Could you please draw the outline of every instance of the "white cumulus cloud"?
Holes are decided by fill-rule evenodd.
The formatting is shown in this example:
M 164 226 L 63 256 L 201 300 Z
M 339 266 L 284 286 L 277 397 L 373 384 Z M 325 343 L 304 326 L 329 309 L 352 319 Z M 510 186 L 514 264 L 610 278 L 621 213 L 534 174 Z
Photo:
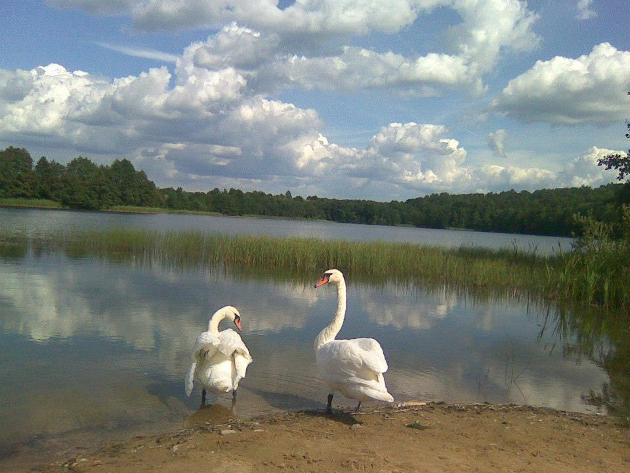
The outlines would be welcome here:
M 277 0 L 231 0 L 182 2 L 178 0 L 122 0 L 115 2 L 100 0 L 47 0 L 50 5 L 61 8 L 78 8 L 92 13 L 126 14 L 134 20 L 137 28 L 149 30 L 177 30 L 195 28 L 215 29 L 222 24 L 231 24 L 205 44 L 199 44 L 193 59 L 197 66 L 211 68 L 228 67 L 253 69 L 266 64 L 261 74 L 269 86 L 272 80 L 281 80 L 308 89 L 312 88 L 352 90 L 388 87 L 409 87 L 404 92 L 410 96 L 436 95 L 431 85 L 465 88 L 475 95 L 483 91 L 482 76 L 492 70 L 503 52 L 530 50 L 538 46 L 539 38 L 531 29 L 538 16 L 527 8 L 526 2 L 515 0 L 396 0 L 384 2 L 380 0 L 299 0 L 283 9 L 279 8 Z M 365 35 L 375 32 L 394 34 L 413 24 L 419 16 L 430 13 L 439 7 L 453 9 L 461 18 L 461 22 L 448 30 L 442 50 L 407 57 L 393 52 L 378 52 L 357 46 L 338 47 L 334 42 L 350 35 Z M 159 52 L 107 45 L 126 54 L 158 57 Z M 327 53 L 310 56 L 304 53 L 312 44 L 329 45 Z M 238 27 L 235 23 L 246 24 L 249 28 Z M 173 61 L 168 54 L 165 60 Z
M 509 82 L 497 99 L 493 101 L 492 107 L 495 111 L 525 122 L 544 122 L 563 125 L 596 124 L 608 124 L 621 121 L 627 116 L 628 108 L 626 93 L 630 88 L 630 51 L 622 51 L 607 43 L 601 43 L 593 48 L 590 54 L 573 59 L 557 56 L 547 61 L 539 61 L 529 70 Z
M 564 187 L 575 187 L 586 186 L 595 187 L 615 181 L 618 174 L 615 170 L 606 170 L 604 166 L 599 166 L 597 161 L 608 155 L 615 154 L 625 154 L 623 151 L 606 149 L 593 146 L 588 149 L 585 153 L 570 161 L 557 176 Z

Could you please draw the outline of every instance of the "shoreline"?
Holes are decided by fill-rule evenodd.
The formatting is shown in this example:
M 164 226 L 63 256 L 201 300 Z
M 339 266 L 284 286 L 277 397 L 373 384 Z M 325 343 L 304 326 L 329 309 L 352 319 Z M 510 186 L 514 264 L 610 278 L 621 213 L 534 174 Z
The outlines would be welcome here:
M 43 465 L 8 465 L 11 471 L 27 471 L 49 473 L 72 471 L 98 472 L 253 471 L 395 471 L 455 472 L 490 471 L 548 471 L 561 472 L 626 471 L 630 466 L 630 430 L 612 416 L 576 413 L 532 406 L 477 404 L 448 404 L 441 402 L 408 402 L 392 406 L 369 406 L 358 413 L 347 410 L 335 410 L 332 416 L 316 411 L 284 412 L 243 419 L 233 416 L 228 409 L 209 406 L 194 413 L 187 428 L 161 434 L 136 436 L 121 442 L 105 444 L 93 451 L 54 463 Z

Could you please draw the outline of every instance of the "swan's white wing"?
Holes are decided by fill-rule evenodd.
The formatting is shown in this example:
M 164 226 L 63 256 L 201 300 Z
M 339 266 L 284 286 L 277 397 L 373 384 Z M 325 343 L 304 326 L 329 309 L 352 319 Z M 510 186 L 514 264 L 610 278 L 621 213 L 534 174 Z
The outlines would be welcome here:
M 197 339 L 194 347 L 192 353 L 192 357 L 193 363 L 204 358 L 210 359 L 216 352 L 219 348 L 220 344 L 220 339 L 209 331 L 200 334 Z
M 210 359 L 217 351 L 219 344 L 219 338 L 209 332 L 203 332 L 198 336 L 191 354 L 192 362 L 185 379 L 185 390 L 188 397 L 190 395 L 193 389 L 193 384 L 196 373 L 197 363 L 201 362 L 205 359 Z
M 251 362 L 251 356 L 248 349 L 237 332 L 231 329 L 227 329 L 219 332 L 219 339 L 220 343 L 218 349 L 227 356 L 231 356 L 232 354 L 237 353 L 250 360 Z
M 187 373 L 185 380 L 185 390 L 187 397 L 188 395 L 189 397 L 192 392 L 193 388 L 193 384 L 197 363 L 198 362 L 193 362 L 190 367 Z
M 378 379 L 378 375 L 384 372 L 388 369 L 381 346 L 374 339 L 363 339 L 341 340 L 334 340 L 322 346 L 317 352 L 316 356 L 318 364 L 323 371 L 329 376 L 336 378 L 359 377 L 369 379 Z
M 369 368 L 377 372 L 382 373 L 386 372 L 388 370 L 388 366 L 382 348 L 379 343 L 379 342 L 371 338 L 359 338 L 347 340 L 348 343 L 356 345 L 358 349 L 362 351 L 364 361 Z
M 232 356 L 234 361 L 233 385 L 236 387 L 241 379 L 245 377 L 248 365 L 253 361 L 248 349 L 237 332 L 231 329 L 227 329 L 220 332 L 219 337 L 221 343 L 220 344 L 219 350 L 227 356 Z

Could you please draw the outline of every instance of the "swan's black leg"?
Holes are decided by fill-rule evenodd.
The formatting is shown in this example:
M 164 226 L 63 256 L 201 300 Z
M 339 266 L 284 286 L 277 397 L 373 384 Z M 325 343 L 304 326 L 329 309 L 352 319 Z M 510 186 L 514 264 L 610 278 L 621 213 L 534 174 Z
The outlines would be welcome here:
M 202 395 L 201 404 L 200 408 L 201 408 L 205 407 L 206 399 L 206 390 L 204 389 L 202 389 Z
M 237 389 L 233 390 L 232 398 L 234 402 L 236 401 L 237 397 L 237 390 L 235 390 Z
M 332 407 L 333 393 L 331 393 L 328 395 L 327 402 L 326 413 L 328 414 L 332 414 Z
M 355 413 L 358 413 L 360 409 L 361 405 L 361 401 L 360 400 L 355 410 Z

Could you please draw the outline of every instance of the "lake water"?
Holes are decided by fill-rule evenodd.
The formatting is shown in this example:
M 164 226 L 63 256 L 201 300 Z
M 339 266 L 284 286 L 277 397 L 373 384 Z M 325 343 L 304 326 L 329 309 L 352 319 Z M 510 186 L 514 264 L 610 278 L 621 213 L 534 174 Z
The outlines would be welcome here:
M 444 230 L 389 226 L 348 224 L 324 221 L 299 221 L 291 220 L 167 214 L 126 214 L 114 213 L 0 208 L 0 229 L 8 231 L 30 234 L 69 231 L 80 229 L 100 229 L 123 228 L 159 230 L 188 230 L 192 229 L 229 234 L 260 234 L 283 237 L 311 237 L 323 239 L 340 239 L 358 241 L 377 241 L 406 242 L 450 247 L 471 246 L 479 246 L 489 248 L 518 248 L 525 251 L 536 251 L 542 254 L 570 250 L 572 239 L 568 238 L 485 232 Z
M 183 379 L 190 362 L 190 351 L 199 332 L 206 330 L 208 317 L 216 309 L 228 304 L 237 306 L 242 313 L 243 338 L 255 359 L 239 389 L 238 415 L 247 416 L 287 409 L 324 408 L 328 390 L 317 374 L 312 343 L 319 330 L 328 324 L 337 304 L 334 287 L 312 287 L 321 274 L 313 274 L 312 281 L 287 281 L 277 277 L 232 275 L 223 271 L 168 266 L 142 261 L 116 262 L 95 258 L 71 258 L 62 253 L 29 253 L 0 259 L 0 466 L 9 467 L 24 459 L 51 461 L 74 456 L 104 440 L 120 439 L 135 434 L 167 430 L 211 421 L 217 410 L 197 411 L 201 393 L 197 386 L 189 399 L 184 392 Z M 615 385 L 606 362 L 615 341 L 595 334 L 591 323 L 588 345 L 579 329 L 581 315 L 564 312 L 531 301 L 511 299 L 493 300 L 440 288 L 358 284 L 349 280 L 347 317 L 339 338 L 372 337 L 380 341 L 390 365 L 385 380 L 396 401 L 417 400 L 530 404 L 580 412 L 599 412 L 597 398 L 608 396 Z M 38 232 L 73 226 L 139 225 L 134 220 L 150 221 L 160 229 L 163 216 L 138 216 L 65 212 L 1 210 L 0 222 L 16 231 Z M 194 228 L 226 229 L 228 224 L 255 225 L 251 219 L 201 218 L 203 223 L 192 224 L 197 217 L 183 219 Z M 277 223 L 285 233 L 301 234 L 301 227 L 329 224 L 264 220 L 255 222 L 269 230 Z M 230 395 L 210 396 L 220 410 L 230 405 Z M 364 236 L 372 228 L 350 225 L 356 234 Z M 355 403 L 337 395 L 334 403 L 353 407 Z M 40 228 L 27 222 L 42 218 L 49 222 Z M 406 233 L 415 229 L 392 229 Z M 473 232 L 447 232 L 462 235 Z

